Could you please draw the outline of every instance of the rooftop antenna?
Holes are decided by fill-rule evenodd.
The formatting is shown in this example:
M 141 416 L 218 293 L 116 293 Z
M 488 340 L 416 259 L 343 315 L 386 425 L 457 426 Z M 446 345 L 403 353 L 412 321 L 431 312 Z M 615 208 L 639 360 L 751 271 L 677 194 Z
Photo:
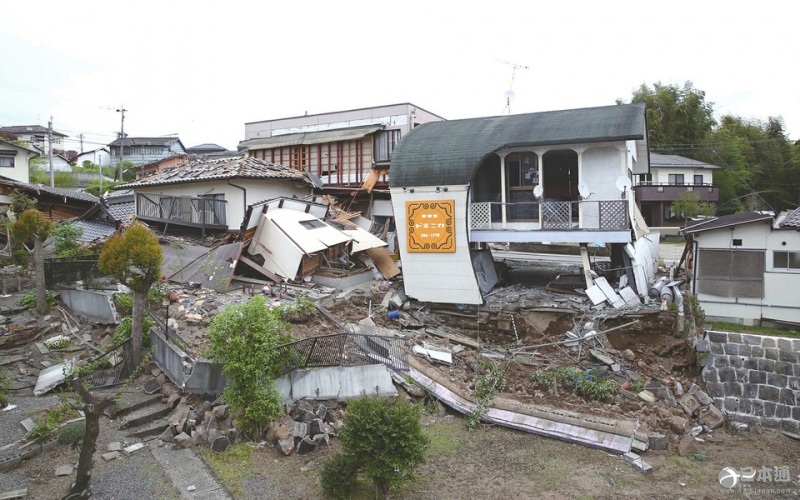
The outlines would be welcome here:
M 500 62 L 512 66 L 512 73 L 511 82 L 508 90 L 504 94 L 506 105 L 503 111 L 508 110 L 508 114 L 511 115 L 511 101 L 515 98 L 515 94 L 513 90 L 513 86 L 516 72 L 519 69 L 529 70 L 531 68 L 529 66 L 498 60 Z

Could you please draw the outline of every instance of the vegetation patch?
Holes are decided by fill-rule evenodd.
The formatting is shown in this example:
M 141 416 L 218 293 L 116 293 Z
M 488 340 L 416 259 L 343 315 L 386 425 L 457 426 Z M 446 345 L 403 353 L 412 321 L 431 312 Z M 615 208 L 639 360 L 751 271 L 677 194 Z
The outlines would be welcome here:
M 578 394 L 591 400 L 601 401 L 606 399 L 617 389 L 618 385 L 615 380 L 606 374 L 595 369 L 581 370 L 575 367 L 563 367 L 532 373 L 531 378 L 535 385 L 549 390 L 556 386 L 566 389 L 570 388 Z
M 468 430 L 472 430 L 478 427 L 481 419 L 486 409 L 490 406 L 496 395 L 504 389 L 506 385 L 506 381 L 509 368 L 508 365 L 498 367 L 489 361 L 482 360 L 481 365 L 487 372 L 477 377 L 473 394 L 476 400 L 477 406 L 466 418 L 466 426 Z
M 241 487 L 241 483 L 256 476 L 252 461 L 252 447 L 244 443 L 232 444 L 224 453 L 216 453 L 207 448 L 204 448 L 199 450 L 205 462 L 209 464 L 219 478 L 225 485 L 229 492 L 235 496 L 242 494 Z
M 740 324 L 716 321 L 709 322 L 712 330 L 731 332 L 746 333 L 758 335 L 800 338 L 800 332 L 796 330 L 790 330 L 777 328 L 757 326 L 746 326 Z

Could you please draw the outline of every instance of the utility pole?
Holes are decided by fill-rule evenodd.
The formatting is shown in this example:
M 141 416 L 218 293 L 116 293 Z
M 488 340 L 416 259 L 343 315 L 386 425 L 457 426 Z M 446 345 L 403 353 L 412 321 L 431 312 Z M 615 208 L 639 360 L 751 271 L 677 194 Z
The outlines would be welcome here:
M 48 124 L 48 132 L 49 154 L 50 181 L 50 187 L 54 187 L 54 180 L 53 157 L 53 150 L 52 143 L 53 145 L 53 140 L 52 115 Z
M 125 134 L 124 133 L 124 124 L 126 108 L 125 110 L 123 105 L 115 111 L 122 113 L 121 114 L 121 119 L 120 142 L 119 158 L 118 171 L 118 179 L 116 180 L 122 181 L 123 171 L 123 151 Z
M 80 143 L 80 152 L 83 153 L 84 151 L 83 147 L 84 149 L 83 140 L 84 136 L 82 133 L 79 135 Z

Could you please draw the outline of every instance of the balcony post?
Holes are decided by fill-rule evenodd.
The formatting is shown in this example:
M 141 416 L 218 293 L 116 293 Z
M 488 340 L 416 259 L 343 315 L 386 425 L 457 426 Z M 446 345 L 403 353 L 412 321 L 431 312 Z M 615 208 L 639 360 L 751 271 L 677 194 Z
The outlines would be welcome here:
M 507 216 L 506 211 L 506 166 L 505 162 L 506 154 L 500 155 L 501 165 L 501 211 L 502 225 L 503 229 L 506 229 Z

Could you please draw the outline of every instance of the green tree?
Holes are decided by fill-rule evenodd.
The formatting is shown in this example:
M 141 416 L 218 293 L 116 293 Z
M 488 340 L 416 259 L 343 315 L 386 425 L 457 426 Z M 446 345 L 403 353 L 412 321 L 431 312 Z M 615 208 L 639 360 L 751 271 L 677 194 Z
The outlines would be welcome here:
M 685 223 L 692 217 L 700 215 L 708 216 L 713 215 L 714 209 L 713 204 L 702 201 L 699 193 L 695 191 L 685 191 L 674 200 L 670 206 L 672 212 L 683 217 Z
M 429 440 L 423 433 L 420 423 L 421 406 L 411 404 L 401 398 L 388 399 L 370 395 L 348 403 L 341 438 L 343 458 L 336 458 L 326 463 L 323 472 L 323 488 L 331 495 L 342 496 L 342 486 L 353 485 L 352 476 L 360 472 L 372 480 L 378 495 L 382 498 L 386 498 L 390 489 L 396 489 L 406 480 L 411 478 L 415 469 L 424 462 Z M 332 470 L 337 470 L 336 475 L 344 479 L 336 481 Z
M 706 102 L 704 91 L 696 89 L 691 81 L 686 81 L 682 88 L 675 84 L 665 85 L 660 82 L 653 84 L 652 88 L 644 84 L 634 91 L 631 99 L 631 103 L 645 103 L 650 146 L 655 149 L 667 147 L 695 145 L 703 143 L 716 124 L 713 114 L 713 103 Z
M 71 222 L 57 225 L 52 232 L 54 239 L 54 244 L 53 251 L 57 257 L 66 257 L 76 255 L 80 246 L 80 239 L 83 234 L 83 227 L 77 225 Z
M 280 309 L 270 309 L 262 295 L 256 295 L 245 303 L 229 307 L 212 319 L 208 329 L 208 334 L 211 344 L 206 353 L 209 358 L 224 365 L 224 372 L 229 381 L 222 398 L 232 407 L 241 420 L 243 430 L 258 439 L 270 422 L 283 411 L 280 396 L 275 387 L 274 378 L 283 364 L 281 356 L 287 355 L 271 348 L 290 342 L 289 325 L 281 319 Z
M 48 306 L 46 298 L 46 287 L 44 267 L 44 242 L 51 233 L 53 226 L 52 222 L 44 218 L 43 214 L 37 210 L 33 209 L 28 209 L 23 212 L 13 224 L 10 228 L 15 239 L 20 242 L 27 242 L 33 240 L 34 244 L 35 283 L 36 291 L 36 312 L 41 315 L 47 314 Z
M 159 279 L 163 254 L 157 238 L 147 227 L 137 221 L 121 235 L 115 234 L 103 245 L 98 264 L 100 270 L 112 276 L 130 288 L 133 294 L 132 323 L 132 348 L 134 355 L 133 366 L 137 366 L 142 358 L 143 317 L 145 298 L 152 285 Z
M 49 185 L 49 173 L 47 169 L 47 159 L 42 156 L 36 156 L 38 157 L 31 158 L 29 162 L 29 176 L 31 184 L 36 184 Z

